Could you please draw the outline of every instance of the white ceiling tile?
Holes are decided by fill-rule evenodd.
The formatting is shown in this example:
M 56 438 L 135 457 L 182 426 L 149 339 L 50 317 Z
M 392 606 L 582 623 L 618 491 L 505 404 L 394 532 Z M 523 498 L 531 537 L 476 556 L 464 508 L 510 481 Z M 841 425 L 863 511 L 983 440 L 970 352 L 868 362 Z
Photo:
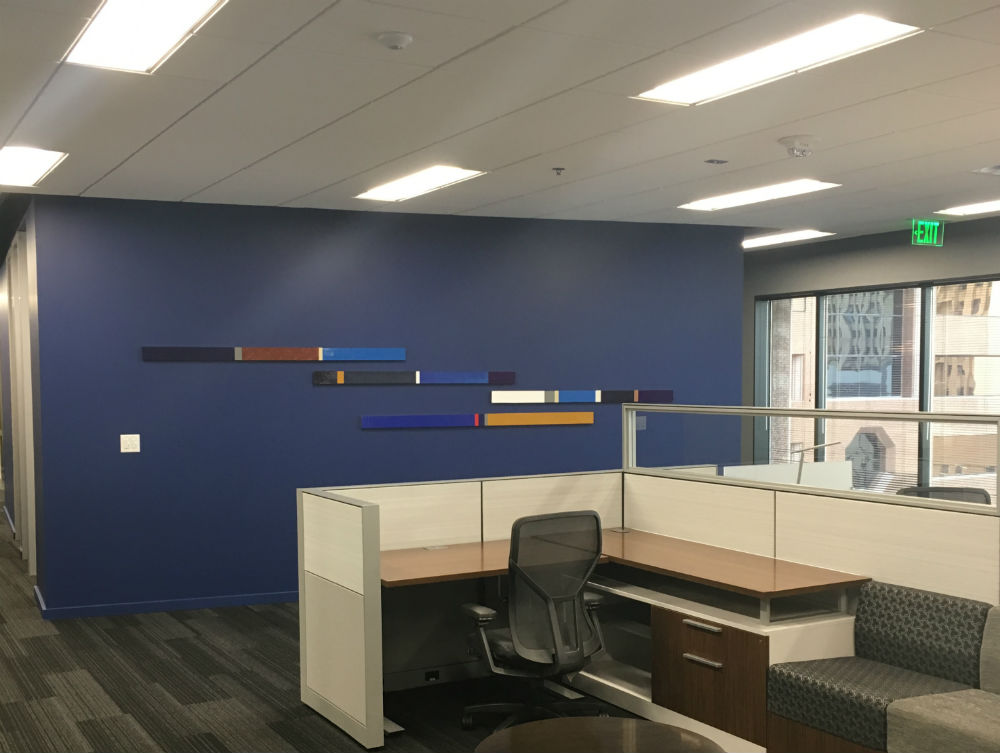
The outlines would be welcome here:
M 366 0 L 342 0 L 336 7 L 294 37 L 289 43 L 296 47 L 385 62 L 418 65 L 430 67 L 439 65 L 505 30 L 506 26 L 500 23 L 373 3 Z M 377 41 L 376 36 L 383 31 L 403 31 L 415 37 L 411 45 L 402 50 L 390 50 Z
M 105 193 L 122 191 L 137 197 L 180 200 L 231 174 L 274 151 L 344 115 L 424 72 L 423 68 L 345 57 L 282 46 L 220 91 L 100 182 L 94 189 Z M 337 90 L 337 97 L 316 96 L 323 90 Z M 314 154 L 312 159 L 321 164 L 326 158 L 326 154 Z M 155 174 L 155 181 L 146 186 L 148 175 Z M 260 91 L 270 91 L 269 97 L 258 96 Z
M 238 40 L 200 35 L 191 38 L 160 67 L 154 75 L 168 75 L 202 79 L 222 83 L 228 81 L 266 54 L 272 46 L 263 42 Z
M 557 147 L 591 138 L 596 134 L 614 131 L 649 116 L 648 110 L 633 100 L 622 101 L 610 95 L 582 90 L 574 90 L 490 122 L 410 155 L 372 173 L 363 173 L 343 182 L 292 202 L 294 206 L 331 206 L 340 200 L 352 197 L 396 175 L 408 174 L 432 164 L 451 164 L 492 171 L 548 152 Z M 459 211 L 496 200 L 496 181 L 477 180 L 462 184 L 460 190 L 434 196 L 448 210 Z M 554 164 L 537 168 L 547 179 Z M 515 190 L 524 190 L 518 183 Z
M 924 86 L 919 90 L 947 97 L 960 98 L 981 102 L 1000 103 L 1000 66 L 991 67 Z
M 86 17 L 66 12 L 46 12 L 34 6 L 18 5 L 1 5 L 0 10 L 0 48 L 6 56 L 23 60 L 56 62 L 61 60 L 86 23 Z
M 507 25 L 520 24 L 545 13 L 548 9 L 560 5 L 563 0 L 477 0 L 371 0 L 374 4 L 418 10 L 475 19 L 500 22 Z
M 957 36 L 989 42 L 1000 45 L 1000 5 L 986 11 L 970 15 L 953 22 L 942 24 L 936 27 L 936 31 Z
M 19 119 L 28 109 L 37 94 L 57 68 L 57 63 L 50 61 L 26 61 L 10 57 L 0 49 L 0 140 L 11 133 Z M 27 145 L 58 150 L 56 145 L 44 144 L 44 134 L 26 132 L 17 134 L 21 140 L 20 145 Z
M 655 50 L 666 50 L 690 39 L 745 19 L 767 8 L 779 5 L 784 0 L 745 0 L 735 3 L 730 0 L 675 0 L 671 2 L 656 0 L 571 0 L 529 23 L 530 27 L 555 32 L 572 34 L 645 47 Z
M 221 199 L 229 190 L 245 185 L 252 195 L 268 203 L 286 202 L 384 164 L 393 178 L 401 173 L 391 163 L 409 154 L 567 90 L 600 71 L 624 64 L 641 54 L 633 48 L 606 43 L 591 43 L 576 37 L 519 29 L 419 78 L 410 85 L 286 149 L 263 162 L 193 198 L 202 201 Z M 288 176 L 269 188 L 257 178 L 259 174 Z
M 230 0 L 199 31 L 199 35 L 276 44 L 320 14 L 336 5 L 337 0 Z
M 63 65 L 58 71 L 42 95 L 16 130 L 11 141 L 33 142 L 68 152 L 69 156 L 46 180 L 44 186 L 49 193 L 78 193 L 151 137 L 167 123 L 178 117 L 211 91 L 213 84 L 205 81 L 157 75 L 146 76 L 79 66 Z

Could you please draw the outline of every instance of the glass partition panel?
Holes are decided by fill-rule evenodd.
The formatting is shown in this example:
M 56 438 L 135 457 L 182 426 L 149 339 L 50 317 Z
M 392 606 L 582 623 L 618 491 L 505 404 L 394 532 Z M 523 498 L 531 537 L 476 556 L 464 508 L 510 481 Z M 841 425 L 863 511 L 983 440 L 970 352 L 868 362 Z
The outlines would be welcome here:
M 707 475 L 767 485 L 784 484 L 838 491 L 867 498 L 876 494 L 900 504 L 965 503 L 997 507 L 998 415 L 964 416 L 957 414 L 693 406 L 656 406 L 626 405 L 625 410 L 625 468 L 644 468 L 666 473 Z M 758 419 L 771 424 L 768 462 L 753 463 L 740 448 L 740 425 Z M 921 457 L 921 434 L 932 438 L 932 459 Z

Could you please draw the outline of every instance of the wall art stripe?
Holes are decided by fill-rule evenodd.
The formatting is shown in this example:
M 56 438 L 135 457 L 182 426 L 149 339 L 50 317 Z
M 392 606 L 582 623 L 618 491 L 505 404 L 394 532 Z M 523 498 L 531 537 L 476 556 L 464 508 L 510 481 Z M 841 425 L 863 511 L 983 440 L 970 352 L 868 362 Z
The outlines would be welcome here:
M 481 425 L 481 418 L 479 414 L 442 414 L 361 416 L 361 429 L 433 428 L 477 427 Z
M 485 426 L 526 426 L 594 424 L 594 412 L 541 412 L 539 413 L 485 413 Z
M 457 385 L 462 384 L 506 385 L 514 383 L 515 372 L 457 372 L 435 371 L 313 371 L 313 385 L 318 386 L 349 385 L 400 385 L 433 384 Z
M 491 395 L 491 402 L 495 404 L 574 403 L 589 403 L 618 404 L 630 402 L 641 403 L 672 403 L 674 398 L 673 390 L 665 389 L 652 389 L 648 390 L 492 390 Z
M 406 361 L 406 348 L 335 348 L 313 347 L 251 347 L 247 346 L 225 347 L 179 347 L 145 346 L 141 350 L 143 361 L 174 362 L 221 362 L 244 361 L 271 362 L 294 361 Z M 501 381 L 494 384 L 514 383 Z
M 534 426 L 559 425 L 583 425 L 594 424 L 594 412 L 552 412 L 550 413 L 497 413 L 475 414 L 440 414 L 361 416 L 361 428 L 366 429 L 433 428 Z

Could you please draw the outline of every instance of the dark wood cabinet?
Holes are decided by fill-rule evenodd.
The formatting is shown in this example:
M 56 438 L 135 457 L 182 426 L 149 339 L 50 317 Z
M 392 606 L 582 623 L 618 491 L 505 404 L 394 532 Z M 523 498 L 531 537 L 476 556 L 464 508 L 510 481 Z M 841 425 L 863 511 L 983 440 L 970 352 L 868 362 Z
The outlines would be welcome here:
M 651 612 L 652 664 L 652 702 L 763 746 L 766 742 L 766 678 L 768 662 L 768 638 L 764 636 L 661 608 L 653 608 Z

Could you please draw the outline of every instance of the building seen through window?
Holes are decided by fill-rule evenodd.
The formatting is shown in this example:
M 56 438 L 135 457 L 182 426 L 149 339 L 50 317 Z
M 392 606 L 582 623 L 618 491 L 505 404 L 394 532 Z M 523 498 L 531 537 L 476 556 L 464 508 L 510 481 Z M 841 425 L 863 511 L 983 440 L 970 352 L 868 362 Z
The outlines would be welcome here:
M 858 291 L 766 301 L 768 308 L 768 406 L 883 412 L 919 412 L 922 405 L 941 413 L 1000 414 L 1000 280 L 947 285 Z M 911 486 L 971 486 L 996 494 L 997 437 L 995 427 L 982 424 L 930 424 L 921 443 L 919 422 L 791 419 L 774 417 L 769 420 L 768 447 L 771 462 L 798 462 L 800 453 L 793 451 L 822 443 L 835 443 L 820 451 L 805 450 L 805 460 L 851 460 L 855 488 L 890 493 Z M 922 323 L 924 309 L 934 312 Z M 927 350 L 926 368 L 920 354 Z

